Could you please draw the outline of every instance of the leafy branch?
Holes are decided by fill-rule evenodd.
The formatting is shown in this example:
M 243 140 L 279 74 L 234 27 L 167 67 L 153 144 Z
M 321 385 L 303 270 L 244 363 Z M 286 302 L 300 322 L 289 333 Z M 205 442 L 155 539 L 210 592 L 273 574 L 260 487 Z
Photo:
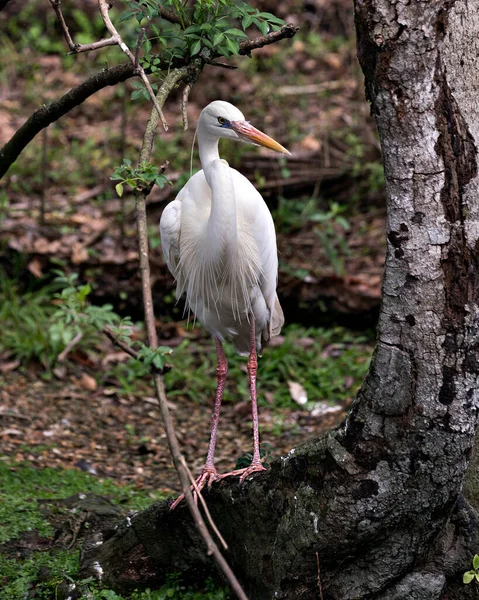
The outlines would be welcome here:
M 143 160 L 137 167 L 132 166 L 131 160 L 125 158 L 121 166 L 116 167 L 110 179 L 118 182 L 115 187 L 118 196 L 122 196 L 124 192 L 124 184 L 128 185 L 134 190 L 146 190 L 150 191 L 155 184 L 162 188 L 166 184 L 173 185 L 163 173 L 167 167 L 168 163 L 159 167 Z

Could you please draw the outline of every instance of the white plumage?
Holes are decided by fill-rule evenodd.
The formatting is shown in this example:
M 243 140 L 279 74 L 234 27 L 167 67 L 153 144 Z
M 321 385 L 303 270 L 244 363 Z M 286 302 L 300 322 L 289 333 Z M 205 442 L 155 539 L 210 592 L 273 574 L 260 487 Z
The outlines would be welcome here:
M 219 157 L 218 142 L 221 137 L 258 144 L 289 154 L 282 146 L 250 125 L 239 110 L 228 102 L 216 101 L 208 105 L 200 115 L 197 132 L 202 170 L 193 175 L 174 200 L 164 210 L 160 223 L 162 247 L 167 265 L 177 282 L 177 296 L 186 295 L 187 308 L 198 318 L 217 341 L 219 366 L 224 358 L 221 347 L 221 341 L 230 340 L 240 354 L 256 353 L 271 337 L 279 334 L 284 318 L 276 293 L 278 265 L 275 230 L 271 215 L 262 197 L 249 180 Z M 213 466 L 207 462 L 208 481 L 218 478 Z M 222 388 L 218 382 L 217 402 L 221 402 Z M 217 430 L 213 421 L 214 439 Z

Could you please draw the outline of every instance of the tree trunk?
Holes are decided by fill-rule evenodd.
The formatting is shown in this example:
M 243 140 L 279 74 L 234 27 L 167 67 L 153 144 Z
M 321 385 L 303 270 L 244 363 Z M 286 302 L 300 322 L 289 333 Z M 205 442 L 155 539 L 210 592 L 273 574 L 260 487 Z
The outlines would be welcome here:
M 367 93 L 378 124 L 386 171 L 388 210 L 388 248 L 377 346 L 371 368 L 347 419 L 338 429 L 298 447 L 274 463 L 268 472 L 252 477 L 243 486 L 231 479 L 214 486 L 207 499 L 213 518 L 229 544 L 227 557 L 251 599 L 307 599 L 320 597 L 318 583 L 319 558 L 323 599 L 421 600 L 475 598 L 478 590 L 462 584 L 462 573 L 469 569 L 479 541 L 475 514 L 460 493 L 473 442 L 479 397 L 477 350 L 479 346 L 479 207 L 476 145 L 479 139 L 477 58 L 479 54 L 479 0 L 435 0 L 431 2 L 380 0 L 355 0 L 359 58 L 365 74 Z M 180 570 L 193 578 L 213 568 L 186 510 L 170 511 L 159 503 L 121 526 L 115 536 L 83 554 L 85 572 L 98 560 L 107 581 L 120 588 L 152 585 L 167 571 Z

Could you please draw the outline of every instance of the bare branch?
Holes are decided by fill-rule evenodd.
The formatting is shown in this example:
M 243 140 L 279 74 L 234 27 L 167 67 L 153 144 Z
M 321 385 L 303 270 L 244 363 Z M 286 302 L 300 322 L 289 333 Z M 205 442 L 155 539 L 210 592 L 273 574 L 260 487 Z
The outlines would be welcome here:
M 77 45 L 73 41 L 70 32 L 63 15 L 61 8 L 61 0 L 49 0 L 57 16 L 59 23 L 60 23 L 65 40 L 71 51 L 74 51 Z
M 138 359 L 138 353 L 130 346 L 117 337 L 113 331 L 109 327 L 105 325 L 102 330 L 105 335 L 117 346 L 122 350 L 133 358 Z
M 76 335 L 66 346 L 62 352 L 58 355 L 57 360 L 59 362 L 64 362 L 66 358 L 75 345 L 76 345 L 80 342 L 83 337 L 83 332 L 79 331 Z
M 190 23 L 186 21 L 182 21 L 180 17 L 175 13 L 163 7 L 160 7 L 160 13 L 162 17 L 163 18 L 168 21 L 172 23 L 180 25 L 183 29 L 188 27 Z
M 141 48 L 142 41 L 146 31 L 144 27 L 142 27 L 141 30 L 140 34 L 138 38 L 135 54 L 135 59 L 134 63 L 135 69 L 138 69 L 139 63 L 139 56 Z
M 182 116 L 183 126 L 184 130 L 188 130 L 188 121 L 187 110 L 189 94 L 192 88 L 192 84 L 186 84 L 181 97 L 180 105 Z
M 259 37 L 242 42 L 238 45 L 240 46 L 239 55 L 250 55 L 251 51 L 279 41 L 283 39 L 293 37 L 300 28 L 290 24 L 286 24 L 278 31 L 272 32 L 264 36 Z

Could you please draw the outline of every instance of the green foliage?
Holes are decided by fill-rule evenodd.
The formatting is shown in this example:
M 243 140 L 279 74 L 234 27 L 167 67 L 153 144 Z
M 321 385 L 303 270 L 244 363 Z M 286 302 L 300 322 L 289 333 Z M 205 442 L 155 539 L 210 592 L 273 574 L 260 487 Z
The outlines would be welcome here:
M 344 275 L 344 259 L 350 253 L 344 234 L 351 228 L 344 214 L 349 208 L 334 201 L 330 202 L 327 210 L 320 209 L 315 198 L 307 199 L 287 199 L 280 197 L 277 208 L 273 212 L 273 214 L 278 231 L 290 232 L 298 230 L 309 223 L 315 223 L 314 230 L 320 241 L 322 248 L 334 271 L 338 275 Z
M 91 291 L 90 284 L 76 285 L 77 274 L 66 277 L 61 271 L 56 271 L 57 276 L 53 283 L 49 284 L 38 290 L 21 293 L 19 283 L 10 279 L 0 269 L 0 323 L 2 323 L 2 335 L 0 339 L 0 349 L 22 363 L 26 363 L 32 360 L 39 360 L 47 370 L 53 367 L 59 354 L 77 337 L 77 348 L 90 349 L 99 339 L 99 331 L 105 325 L 115 326 L 118 335 L 126 336 L 128 329 L 132 324 L 130 320 L 120 318 L 113 310 L 112 306 L 107 304 L 100 307 L 88 304 L 87 298 Z
M 133 167 L 130 159 L 124 159 L 122 165 L 115 168 L 114 172 L 110 179 L 120 182 L 114 187 L 120 198 L 123 194 L 125 183 L 133 189 L 142 188 L 150 188 L 155 184 L 162 188 L 166 183 L 171 184 L 165 175 L 160 172 L 160 168 L 154 164 L 143 162 L 137 167 Z
M 468 571 L 463 574 L 463 583 L 468 584 L 475 580 L 477 584 L 479 581 L 479 555 L 476 554 L 473 558 L 472 564 L 473 568 L 472 570 Z
M 262 12 L 243 2 L 238 3 L 233 0 L 198 0 L 190 6 L 179 0 L 167 0 L 160 2 L 153 0 L 125 0 L 126 10 L 120 15 L 119 22 L 134 20 L 138 25 L 146 28 L 148 33 L 143 40 L 143 51 L 142 66 L 154 73 L 159 68 L 152 50 L 160 51 L 163 57 L 169 61 L 202 55 L 206 58 L 216 55 L 228 57 L 239 54 L 239 42 L 247 37 L 245 31 L 254 25 L 263 35 L 284 25 L 284 21 L 267 12 Z M 161 8 L 169 10 L 178 20 L 178 24 L 168 22 L 162 18 Z
M 322 247 L 336 274 L 341 275 L 345 275 L 344 262 L 344 256 L 349 255 L 349 249 L 344 236 L 338 233 L 338 229 L 342 229 L 345 233 L 350 228 L 349 224 L 342 214 L 347 208 L 335 202 L 331 202 L 328 211 L 324 212 L 320 212 L 310 215 L 309 220 L 316 224 L 314 230 L 320 240 Z

